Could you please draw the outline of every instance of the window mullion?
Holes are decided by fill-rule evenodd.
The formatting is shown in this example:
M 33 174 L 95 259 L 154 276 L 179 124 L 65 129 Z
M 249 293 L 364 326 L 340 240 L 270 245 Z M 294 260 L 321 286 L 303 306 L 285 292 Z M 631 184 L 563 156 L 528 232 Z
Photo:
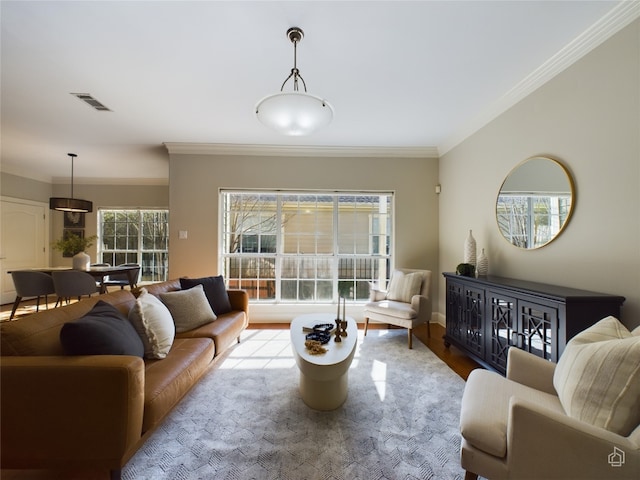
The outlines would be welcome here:
M 275 301 L 280 303 L 282 290 L 281 285 L 282 261 L 284 248 L 283 243 L 283 234 L 284 222 L 282 216 L 282 197 L 279 193 L 276 197 L 276 241 L 275 264 Z

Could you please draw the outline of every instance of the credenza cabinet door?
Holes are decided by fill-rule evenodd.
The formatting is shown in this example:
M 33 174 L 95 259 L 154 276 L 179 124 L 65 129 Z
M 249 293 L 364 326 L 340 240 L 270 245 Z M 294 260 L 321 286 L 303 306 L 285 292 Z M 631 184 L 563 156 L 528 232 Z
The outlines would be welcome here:
M 476 355 L 484 355 L 484 290 L 472 287 L 465 283 L 451 284 L 447 288 L 447 310 L 452 312 L 451 322 L 447 321 L 447 335 L 454 339 Z
M 522 300 L 518 300 L 518 329 L 517 336 L 518 338 L 516 346 L 547 360 L 557 362 L 558 358 L 558 347 L 557 336 L 559 321 L 559 309 L 553 305 L 542 305 Z
M 490 346 L 487 353 L 486 360 L 491 366 L 502 373 L 506 372 L 507 356 L 508 349 L 512 346 L 518 344 L 518 334 L 520 330 L 518 323 L 518 312 L 517 299 L 500 290 L 488 290 L 486 300 L 487 304 L 488 322 L 489 330 Z

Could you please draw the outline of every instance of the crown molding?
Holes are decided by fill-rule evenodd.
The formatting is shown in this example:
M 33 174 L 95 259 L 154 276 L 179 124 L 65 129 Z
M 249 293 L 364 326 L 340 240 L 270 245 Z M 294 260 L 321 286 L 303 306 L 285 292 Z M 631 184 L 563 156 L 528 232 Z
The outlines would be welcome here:
M 165 186 L 169 185 L 169 178 L 152 178 L 100 177 L 74 177 L 74 185 L 116 186 L 128 185 L 143 186 Z M 53 177 L 50 183 L 56 185 L 69 185 L 70 179 L 69 177 Z
M 529 95 L 632 22 L 640 17 L 640 0 L 622 1 L 599 20 L 568 44 L 543 64 L 517 84 L 488 109 L 473 119 L 457 132 L 438 146 L 439 154 L 443 155 L 501 114 Z
M 434 147 L 381 147 L 315 146 L 264 145 L 238 144 L 211 144 L 195 143 L 165 142 L 164 144 L 170 154 L 211 155 L 238 155 L 261 156 L 278 156 L 319 157 L 361 157 L 384 158 L 439 158 L 438 149 Z

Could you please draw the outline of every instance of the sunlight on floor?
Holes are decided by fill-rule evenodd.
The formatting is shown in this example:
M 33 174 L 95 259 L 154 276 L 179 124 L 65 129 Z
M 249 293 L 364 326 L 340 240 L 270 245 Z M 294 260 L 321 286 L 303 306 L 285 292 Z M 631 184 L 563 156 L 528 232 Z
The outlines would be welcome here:
M 241 337 L 241 343 L 234 348 L 220 366 L 220 369 L 286 369 L 294 367 L 295 363 L 290 344 L 290 335 L 289 330 L 246 330 Z
M 371 370 L 371 377 L 373 381 L 381 401 L 385 401 L 386 389 L 387 367 L 386 363 L 374 360 Z

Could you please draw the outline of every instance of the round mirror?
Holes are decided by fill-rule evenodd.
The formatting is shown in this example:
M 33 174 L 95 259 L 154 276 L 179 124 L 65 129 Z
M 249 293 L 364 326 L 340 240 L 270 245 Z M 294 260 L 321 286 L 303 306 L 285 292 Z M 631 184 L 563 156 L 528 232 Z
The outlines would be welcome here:
M 566 168 L 556 160 L 544 157 L 533 157 L 522 162 L 511 171 L 501 186 L 496 203 L 496 216 L 499 229 L 504 238 L 515 246 L 526 249 L 535 249 L 543 246 L 555 239 L 566 226 L 572 213 L 574 190 L 572 178 Z

